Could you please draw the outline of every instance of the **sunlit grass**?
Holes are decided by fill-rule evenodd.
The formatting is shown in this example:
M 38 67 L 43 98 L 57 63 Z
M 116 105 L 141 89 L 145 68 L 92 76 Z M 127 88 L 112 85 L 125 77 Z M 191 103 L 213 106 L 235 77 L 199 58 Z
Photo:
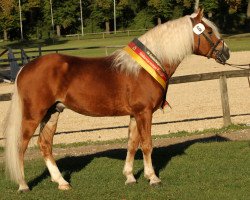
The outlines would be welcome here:
M 158 187 L 151 187 L 148 182 L 143 176 L 143 165 L 141 152 L 137 152 L 135 163 L 135 173 L 138 183 L 131 186 L 124 186 L 125 177 L 123 177 L 122 172 L 126 150 L 122 149 L 110 150 L 99 153 L 84 156 L 74 156 L 59 159 L 57 162 L 65 178 L 72 183 L 73 189 L 69 191 L 58 191 L 55 183 L 50 182 L 50 177 L 42 159 L 29 161 L 26 164 L 26 176 L 32 191 L 25 194 L 16 194 L 17 186 L 4 178 L 4 174 L 3 165 L 0 165 L 0 189 L 1 199 L 88 199 L 167 199 L 248 199 L 250 194 L 250 167 L 250 146 L 249 142 L 231 142 L 219 136 L 217 137 L 206 138 L 163 147 L 155 148 L 153 152 L 153 164 L 163 183 Z
M 74 48 L 93 47 L 116 46 L 120 46 L 119 49 L 129 43 L 134 37 L 138 37 L 140 35 L 134 35 L 132 36 L 127 36 L 115 37 L 92 39 L 82 39 L 78 40 L 77 38 L 64 38 L 58 39 L 53 42 L 52 40 L 39 40 L 20 42 L 6 42 L 0 43 L 0 54 L 6 47 L 10 47 L 14 49 L 18 49 L 23 48 L 27 51 L 32 50 L 38 50 L 38 46 L 42 46 L 42 50 L 55 49 Z M 250 37 L 243 36 L 241 37 L 226 37 L 225 40 L 231 51 L 246 51 L 250 50 Z M 94 49 L 77 50 L 69 51 L 58 51 L 61 53 L 72 55 L 89 57 L 104 56 L 108 53 L 110 54 L 118 48 L 110 48 L 106 52 L 105 48 L 96 48 Z M 39 53 L 28 53 L 28 56 L 37 56 Z M 52 52 L 43 52 L 43 54 L 47 54 Z M 7 57 L 6 53 L 2 58 Z

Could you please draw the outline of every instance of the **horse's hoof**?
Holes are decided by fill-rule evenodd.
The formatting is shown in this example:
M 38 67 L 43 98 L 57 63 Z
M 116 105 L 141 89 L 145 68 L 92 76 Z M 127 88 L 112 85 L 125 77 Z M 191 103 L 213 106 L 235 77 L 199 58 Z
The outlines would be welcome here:
M 153 182 L 155 183 L 150 183 L 150 186 L 155 187 L 155 186 L 159 186 L 163 183 L 159 182 Z
M 136 183 L 136 180 L 133 175 L 128 175 L 127 178 L 126 182 L 125 180 L 125 185 L 131 185 Z
M 29 188 L 23 188 L 25 189 L 20 189 L 19 188 L 18 193 L 25 193 L 30 191 L 30 189 Z
M 150 185 L 152 186 L 156 186 L 161 185 L 161 180 L 157 177 L 153 177 L 155 178 L 150 179 Z
M 125 181 L 125 185 L 132 185 L 137 183 L 138 182 L 134 179 L 135 180 L 131 180 L 128 179 Z
M 58 188 L 60 190 L 67 190 L 71 189 L 71 187 L 68 183 L 67 185 L 59 185 Z

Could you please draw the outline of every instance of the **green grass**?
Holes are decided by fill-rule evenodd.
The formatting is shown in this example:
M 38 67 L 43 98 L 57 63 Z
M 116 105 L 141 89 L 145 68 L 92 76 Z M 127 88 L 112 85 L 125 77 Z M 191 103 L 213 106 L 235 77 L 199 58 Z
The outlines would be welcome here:
M 16 190 L 17 186 L 3 178 L 4 176 L 3 165 L 0 166 L 0 189 L 1 199 L 102 199 L 170 199 L 249 199 L 250 191 L 249 189 L 250 185 L 250 143 L 246 141 L 242 142 L 231 142 L 220 136 L 204 139 L 200 139 L 164 147 L 155 148 L 153 154 L 153 164 L 163 183 L 158 187 L 150 187 L 148 183 L 143 176 L 143 165 L 141 152 L 137 152 L 135 163 L 135 174 L 139 183 L 131 186 L 124 186 L 125 179 L 121 173 L 123 167 L 126 150 L 122 149 L 111 150 L 95 154 L 84 156 L 77 156 L 61 158 L 57 162 L 65 178 L 71 182 L 73 189 L 69 191 L 58 191 L 56 183 L 51 183 L 46 169 L 42 160 L 35 160 L 26 162 L 26 176 L 32 191 L 25 194 L 17 194 Z
M 249 36 L 247 37 L 240 37 L 232 38 L 230 37 L 225 39 L 225 41 L 231 51 L 249 51 L 250 49 L 250 38 Z
M 83 39 L 79 40 L 76 38 L 65 38 L 57 39 L 53 45 L 52 40 L 38 40 L 22 42 L 6 42 L 0 43 L 0 53 L 5 47 L 18 48 L 22 47 L 26 50 L 37 50 L 38 46 L 41 45 L 43 49 L 53 49 L 72 48 L 87 47 L 110 46 L 118 45 L 119 46 L 123 46 L 127 44 L 135 37 L 140 35 L 132 35 L 134 36 L 129 36 L 111 37 L 103 39 L 104 38 L 94 39 Z M 250 38 L 247 34 L 242 36 L 236 37 L 229 36 L 231 37 L 225 37 L 225 41 L 228 45 L 231 51 L 245 51 L 250 50 L 250 45 L 248 45 L 250 42 Z M 58 53 L 61 53 L 78 56 L 92 57 L 99 56 L 105 56 L 106 54 L 105 49 L 88 49 L 86 50 L 62 51 Z M 117 48 L 108 49 L 108 54 L 112 53 Z M 28 56 L 32 56 L 37 54 L 29 53 Z M 6 55 L 1 58 L 4 58 L 8 55 Z
M 87 47 L 111 46 L 117 45 L 119 46 L 123 46 L 125 45 L 135 37 L 133 36 L 129 36 L 131 37 L 118 37 L 101 39 L 75 40 L 60 39 L 53 44 L 50 40 L 50 42 L 42 41 L 44 40 L 38 41 L 30 41 L 22 43 L 18 42 L 8 42 L 0 44 L 0 53 L 5 47 L 18 48 L 22 47 L 26 50 L 37 50 L 39 45 L 41 45 L 43 50 L 52 49 L 74 48 Z M 64 51 L 58 52 L 61 53 L 78 56 L 92 57 L 95 56 L 105 56 L 106 54 L 105 49 L 101 48 L 103 49 L 92 49 L 82 50 Z M 107 49 L 109 54 L 113 52 L 116 48 Z M 28 56 L 31 56 L 36 54 L 28 54 Z

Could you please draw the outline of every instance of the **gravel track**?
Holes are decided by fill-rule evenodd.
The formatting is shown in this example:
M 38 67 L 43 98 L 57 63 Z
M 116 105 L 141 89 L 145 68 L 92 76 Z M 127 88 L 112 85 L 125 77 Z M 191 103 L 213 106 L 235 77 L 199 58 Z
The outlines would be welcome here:
M 211 128 L 219 128 L 223 126 L 222 113 L 219 86 L 219 80 L 213 80 L 211 81 L 206 81 L 182 84 L 170 85 L 167 99 L 173 109 L 167 108 L 164 113 L 159 110 L 154 113 L 153 121 L 152 134 L 157 135 L 165 134 L 184 130 L 188 131 L 201 130 Z M 70 110 L 66 109 L 60 116 L 57 132 L 57 134 L 54 138 L 54 143 L 68 143 L 84 141 L 89 141 L 108 140 L 127 137 L 127 126 L 129 122 L 129 117 L 108 117 L 96 118 L 80 115 Z M 233 123 L 250 123 L 250 89 L 247 78 L 232 78 L 227 80 L 229 93 L 229 100 L 232 118 Z M 232 70 L 237 70 L 228 66 L 224 66 L 217 63 L 212 59 L 208 59 L 203 57 L 193 55 L 185 59 L 178 68 L 174 76 L 212 72 Z M 246 63 L 250 63 L 250 51 L 245 52 L 232 52 L 229 62 L 242 64 Z M 2 122 L 9 106 L 10 101 L 0 102 L 0 123 Z M 0 86 L 0 94 L 12 92 L 13 84 L 2 83 Z M 0 131 L 0 145 L 3 145 L 3 139 L 2 131 Z M 36 138 L 35 136 L 30 145 L 36 144 Z

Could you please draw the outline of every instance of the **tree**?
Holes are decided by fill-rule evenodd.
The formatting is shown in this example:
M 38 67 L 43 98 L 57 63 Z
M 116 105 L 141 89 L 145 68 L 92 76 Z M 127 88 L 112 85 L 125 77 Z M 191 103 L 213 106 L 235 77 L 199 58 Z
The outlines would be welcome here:
M 158 24 L 161 24 L 161 18 L 167 19 L 171 19 L 172 13 L 172 3 L 170 1 L 162 0 L 149 0 L 148 3 L 148 5 L 151 9 L 151 11 L 153 14 L 157 19 Z
M 134 18 L 136 14 L 133 10 L 132 8 L 133 2 L 132 0 L 121 0 L 117 3 L 116 7 L 116 11 L 117 25 L 118 27 L 122 27 L 124 28 L 128 27 L 129 24 L 131 20 L 132 19 Z
M 81 21 L 77 20 L 80 18 L 79 4 L 79 0 L 63 0 L 65 1 L 58 0 L 54 0 L 52 1 L 53 11 L 53 16 L 57 31 L 57 35 L 60 36 L 61 34 L 61 28 L 63 28 L 66 33 L 68 29 L 73 28 L 70 30 L 74 30 L 78 29 L 79 23 Z M 48 0 L 43 2 L 43 13 L 47 28 L 48 27 L 52 27 L 50 26 L 51 22 L 51 13 L 50 0 L 49 2 Z
M 105 29 L 108 34 L 110 31 L 110 21 L 113 17 L 113 0 L 94 0 L 93 4 L 92 5 L 92 10 L 91 17 L 97 19 L 97 21 L 106 23 L 105 24 Z
M 11 28 L 19 26 L 18 25 L 18 17 L 17 12 L 18 14 L 17 5 L 14 0 L 1 0 L 0 3 L 0 27 L 3 31 L 4 34 L 3 35 L 4 40 L 8 40 L 8 32 Z
M 26 35 L 26 38 L 28 34 L 29 35 L 31 36 L 36 34 L 37 36 L 38 39 L 39 37 L 39 32 L 41 31 L 42 27 L 42 21 L 43 23 L 42 16 L 41 8 L 42 8 L 41 0 L 22 0 L 22 8 L 23 18 L 23 23 Z
M 247 13 L 247 17 L 250 18 L 250 0 L 248 0 Z
M 204 8 L 206 13 L 208 13 L 208 17 L 211 18 L 216 17 L 218 17 L 214 15 L 217 13 L 218 13 L 219 3 L 219 1 L 215 0 L 205 0 L 201 1 L 201 4 Z M 227 6 L 224 7 L 224 8 L 225 9 Z

